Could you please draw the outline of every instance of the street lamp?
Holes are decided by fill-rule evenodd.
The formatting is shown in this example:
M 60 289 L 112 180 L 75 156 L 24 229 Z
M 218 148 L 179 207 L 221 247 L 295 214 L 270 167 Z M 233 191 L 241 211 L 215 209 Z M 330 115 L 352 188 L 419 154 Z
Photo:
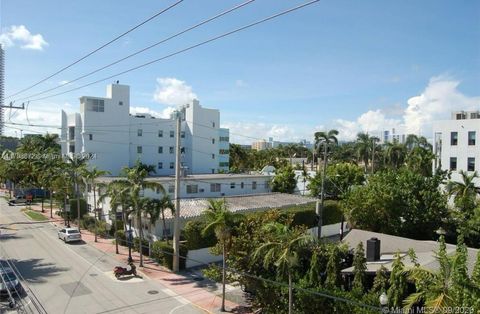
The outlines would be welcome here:
M 132 245 L 132 222 L 130 217 L 128 221 L 129 223 L 128 241 L 128 254 L 129 252 L 128 261 L 129 263 L 133 261 L 131 253 Z
M 388 307 L 388 297 L 384 291 L 380 296 L 379 299 L 380 304 L 382 309 L 382 313 L 387 313 L 389 312 Z

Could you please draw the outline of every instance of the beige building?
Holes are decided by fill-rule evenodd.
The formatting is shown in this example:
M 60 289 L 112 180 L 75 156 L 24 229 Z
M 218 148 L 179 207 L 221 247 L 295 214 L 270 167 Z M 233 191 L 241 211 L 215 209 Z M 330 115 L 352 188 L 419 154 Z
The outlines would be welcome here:
M 260 140 L 252 143 L 252 149 L 256 150 L 258 151 L 267 149 L 272 148 L 272 143 L 268 141 L 264 140 Z

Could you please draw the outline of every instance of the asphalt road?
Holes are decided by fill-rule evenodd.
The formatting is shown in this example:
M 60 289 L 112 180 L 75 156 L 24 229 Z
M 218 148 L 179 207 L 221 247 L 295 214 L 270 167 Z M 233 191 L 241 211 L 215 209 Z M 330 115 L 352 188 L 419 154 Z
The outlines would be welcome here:
M 8 257 L 16 266 L 24 279 L 23 285 L 34 293 L 26 293 L 22 300 L 28 313 L 40 313 L 34 306 L 36 297 L 47 313 L 169 313 L 188 314 L 205 313 L 156 281 L 147 278 L 118 281 L 113 277 L 112 268 L 119 263 L 112 257 L 86 244 L 66 244 L 57 238 L 57 229 L 50 223 L 30 223 L 26 216 L 20 212 L 20 207 L 10 207 L 4 199 L 0 199 L 0 258 Z M 6 311 L 4 302 L 0 302 L 0 314 Z

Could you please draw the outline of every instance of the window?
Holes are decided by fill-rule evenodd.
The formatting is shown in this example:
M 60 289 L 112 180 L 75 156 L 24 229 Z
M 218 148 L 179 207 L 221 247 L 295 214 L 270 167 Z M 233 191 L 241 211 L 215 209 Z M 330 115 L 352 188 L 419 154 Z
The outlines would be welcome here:
M 212 144 L 215 144 L 215 138 L 212 138 Z
M 469 157 L 467 160 L 467 171 L 475 171 L 475 158 L 473 157 Z
M 88 193 L 92 192 L 92 185 L 91 184 L 87 184 L 87 191 Z
M 229 149 L 221 149 L 220 148 L 219 153 L 223 155 L 228 155 L 229 153 Z
M 212 154 L 212 159 L 215 159 L 215 154 Z
M 215 128 L 215 122 L 212 122 L 212 127 Z
M 142 146 L 137 146 L 137 153 L 140 154 L 142 153 Z
M 458 132 L 451 132 L 451 144 L 452 146 L 456 146 L 458 143 Z
M 170 169 L 174 169 L 175 165 L 175 163 L 174 162 L 170 162 Z
M 174 193 L 175 191 L 175 186 L 173 185 L 169 185 L 168 188 L 168 193 Z
M 218 139 L 222 142 L 229 142 L 229 137 L 222 137 L 222 136 Z
M 181 131 L 181 138 L 185 138 L 185 131 Z
M 466 117 L 464 113 L 457 113 L 456 115 L 456 119 L 459 120 L 465 119 Z
M 160 187 L 157 186 L 156 189 L 156 194 L 160 194 Z
M 468 145 L 470 145 L 471 146 L 476 144 L 476 132 L 474 131 L 469 131 L 468 134 Z
M 163 154 L 163 147 L 161 146 L 158 147 L 158 152 L 159 154 Z
M 450 170 L 454 171 L 457 170 L 457 158 L 455 157 L 451 157 L 450 160 Z
M 69 148 L 69 153 L 75 153 L 75 145 L 70 145 Z
M 479 119 L 480 117 L 480 113 L 476 112 L 472 112 L 470 115 L 470 119 Z
M 72 126 L 70 127 L 69 128 L 69 140 L 74 140 L 75 138 L 75 128 L 76 127 Z
M 143 130 L 142 129 L 138 129 L 137 132 L 137 136 L 141 137 L 143 133 Z
M 241 182 L 240 187 L 242 190 L 244 187 L 244 182 Z
M 257 188 L 257 183 L 258 182 L 254 181 L 252 183 L 252 190 L 256 190 Z
M 169 153 L 172 154 L 174 153 L 174 148 L 175 147 L 171 146 L 169 148 Z
M 87 99 L 87 110 L 89 111 L 100 112 L 104 112 L 104 100 L 102 99 Z
M 119 101 L 118 105 L 119 104 L 121 106 L 123 106 L 123 101 Z
M 270 182 L 269 181 L 265 181 L 264 185 L 266 190 L 267 189 L 270 187 Z
M 158 169 L 163 169 L 163 162 L 158 162 Z
M 158 133 L 158 137 L 163 137 L 163 130 L 159 130 Z
M 236 186 L 235 182 L 233 182 L 230 184 L 230 188 L 233 189 L 235 189 L 235 184 Z
M 213 174 L 215 174 L 215 169 L 213 167 L 211 170 L 212 175 Z
M 213 183 L 211 184 L 210 185 L 210 191 L 213 192 L 221 192 L 221 184 L 217 183 Z
M 187 194 L 194 194 L 198 193 L 198 185 L 187 185 Z
M 219 167 L 229 167 L 229 162 L 220 162 L 219 165 Z
M 89 134 L 88 136 L 90 141 L 94 140 L 93 139 L 93 134 Z
M 170 131 L 170 138 L 174 138 L 174 131 Z

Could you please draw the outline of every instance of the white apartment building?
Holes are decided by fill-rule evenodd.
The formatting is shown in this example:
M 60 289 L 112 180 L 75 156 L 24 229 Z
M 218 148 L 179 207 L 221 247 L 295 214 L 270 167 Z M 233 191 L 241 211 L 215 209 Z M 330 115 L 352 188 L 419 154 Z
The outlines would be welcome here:
M 173 175 L 175 168 L 175 138 L 176 122 L 174 117 L 167 119 L 156 118 L 148 114 L 130 115 L 130 91 L 128 85 L 112 84 L 107 86 L 106 98 L 86 96 L 80 97 L 80 112 L 67 115 L 63 110 L 62 112 L 61 148 L 63 154 L 87 154 L 92 157 L 89 161 L 89 166 L 95 166 L 99 169 L 109 171 L 111 175 L 118 175 L 124 166 L 132 167 L 137 159 L 146 164 L 156 166 L 156 175 Z M 181 156 L 182 168 L 189 174 L 209 174 L 229 171 L 229 129 L 220 128 L 220 110 L 203 108 L 196 99 L 189 103 L 178 109 L 181 115 Z
M 445 170 L 452 170 L 452 180 L 460 181 L 459 171 L 462 170 L 470 172 L 476 171 L 480 172 L 480 111 L 468 112 L 463 111 L 459 112 L 453 112 L 450 120 L 437 121 L 433 123 L 434 139 L 434 151 L 436 158 L 434 164 L 434 168 L 439 167 Z M 480 180 L 478 180 L 476 185 L 480 185 Z

